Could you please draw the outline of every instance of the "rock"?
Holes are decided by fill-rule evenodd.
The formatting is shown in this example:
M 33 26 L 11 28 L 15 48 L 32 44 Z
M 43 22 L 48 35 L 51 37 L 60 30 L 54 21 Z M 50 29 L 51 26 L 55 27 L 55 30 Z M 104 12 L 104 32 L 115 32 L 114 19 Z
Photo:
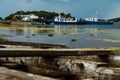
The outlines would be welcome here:
M 109 59 L 110 62 L 109 62 L 111 65 L 118 66 L 120 67 L 120 56 L 110 56 Z
M 84 75 L 95 76 L 96 74 L 96 70 L 97 68 L 102 66 L 106 66 L 107 64 L 103 62 L 98 62 L 88 61 L 76 59 L 66 59 L 60 58 L 62 59 L 58 58 L 57 60 L 57 64 L 60 70 L 63 71 L 67 71 L 69 73 L 79 75 Z
M 37 34 L 32 34 L 32 36 L 35 36 Z
M 96 72 L 97 76 L 96 74 L 96 80 L 120 80 L 120 67 L 119 69 L 117 68 L 109 68 L 105 67 L 101 67 L 97 69 Z
M 73 42 L 76 42 L 78 40 L 74 38 L 70 40 Z
M 48 34 L 49 37 L 53 37 L 53 34 Z
M 105 67 L 101 67 L 97 69 L 96 72 L 99 73 L 110 74 L 114 74 L 113 70 L 109 69 L 106 69 Z

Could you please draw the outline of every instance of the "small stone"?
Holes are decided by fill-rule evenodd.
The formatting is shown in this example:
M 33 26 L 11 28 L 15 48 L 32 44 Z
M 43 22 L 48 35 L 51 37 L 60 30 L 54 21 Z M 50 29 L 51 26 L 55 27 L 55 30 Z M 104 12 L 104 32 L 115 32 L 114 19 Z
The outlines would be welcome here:
M 49 37 L 53 37 L 53 34 L 48 34 Z
M 74 38 L 70 40 L 72 41 L 73 42 L 77 41 L 78 40 Z
M 32 36 L 35 36 L 35 34 L 32 34 Z

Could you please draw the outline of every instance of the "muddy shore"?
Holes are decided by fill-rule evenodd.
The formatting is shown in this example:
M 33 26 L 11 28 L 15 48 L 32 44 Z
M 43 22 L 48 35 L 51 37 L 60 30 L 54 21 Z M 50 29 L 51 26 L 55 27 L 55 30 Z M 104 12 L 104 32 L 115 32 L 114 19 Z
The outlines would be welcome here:
M 89 56 L 69 56 L 51 57 L 12 57 L 4 57 L 0 58 L 0 65 L 1 63 L 0 72 L 0 79 L 5 80 L 11 80 L 15 79 L 18 80 L 49 80 L 119 80 L 120 78 L 120 56 L 116 55 L 106 55 L 101 56 L 95 55 L 91 56 L 87 55 Z M 64 45 L 54 44 L 42 44 L 32 43 L 16 42 L 10 41 L 3 39 L 6 35 L 0 35 L 1 39 L 0 42 L 1 46 L 0 44 L 1 49 L 4 48 L 16 48 L 31 49 L 35 48 L 44 49 L 70 49 Z M 10 72 L 10 74 L 7 73 Z

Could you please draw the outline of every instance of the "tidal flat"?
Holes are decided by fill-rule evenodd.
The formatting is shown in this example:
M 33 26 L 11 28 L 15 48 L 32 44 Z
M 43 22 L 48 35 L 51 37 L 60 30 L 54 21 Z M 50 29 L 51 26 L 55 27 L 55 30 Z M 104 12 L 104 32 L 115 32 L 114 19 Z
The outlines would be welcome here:
M 25 42 L 39 43 L 52 44 L 60 44 L 65 45 L 71 48 L 103 48 L 116 47 L 120 47 L 120 36 L 119 38 L 120 30 L 120 24 L 108 25 L 49 25 L 45 26 L 41 25 L 37 26 L 34 26 L 29 23 L 25 22 L 14 22 L 10 25 L 0 25 L 0 34 L 4 35 L 8 35 L 4 37 L 4 38 L 10 41 Z M 74 39 L 77 41 L 72 41 L 72 39 Z

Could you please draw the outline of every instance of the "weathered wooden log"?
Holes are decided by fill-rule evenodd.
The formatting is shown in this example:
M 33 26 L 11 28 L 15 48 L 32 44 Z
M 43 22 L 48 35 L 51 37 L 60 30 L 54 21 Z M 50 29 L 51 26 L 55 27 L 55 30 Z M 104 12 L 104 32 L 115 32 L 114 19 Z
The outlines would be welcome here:
M 48 68 L 47 69 L 45 65 L 44 69 L 43 67 L 38 67 L 30 65 L 23 65 L 12 63 L 6 63 L 2 64 L 2 66 L 12 69 L 21 70 L 19 71 L 24 71 L 34 74 L 36 74 L 44 76 L 52 77 L 57 78 L 70 75 L 70 73 L 56 70 Z
M 105 50 L 89 50 L 75 49 L 18 49 L 20 48 L 16 49 L 18 48 L 14 49 L 6 48 L 1 48 L 0 51 L 0 57 L 29 57 L 44 56 L 52 57 L 61 56 L 78 56 L 93 55 L 120 55 L 120 51 Z
M 58 78 L 57 77 L 69 76 L 70 74 L 71 73 L 61 71 L 57 71 L 55 70 L 49 69 L 38 67 L 32 66 L 28 66 L 28 72 L 40 75 L 52 77 Z
M 52 78 L 39 75 L 32 74 L 28 73 L 15 70 L 8 69 L 3 67 L 0 67 L 0 80 L 62 80 L 60 79 L 56 79 Z

